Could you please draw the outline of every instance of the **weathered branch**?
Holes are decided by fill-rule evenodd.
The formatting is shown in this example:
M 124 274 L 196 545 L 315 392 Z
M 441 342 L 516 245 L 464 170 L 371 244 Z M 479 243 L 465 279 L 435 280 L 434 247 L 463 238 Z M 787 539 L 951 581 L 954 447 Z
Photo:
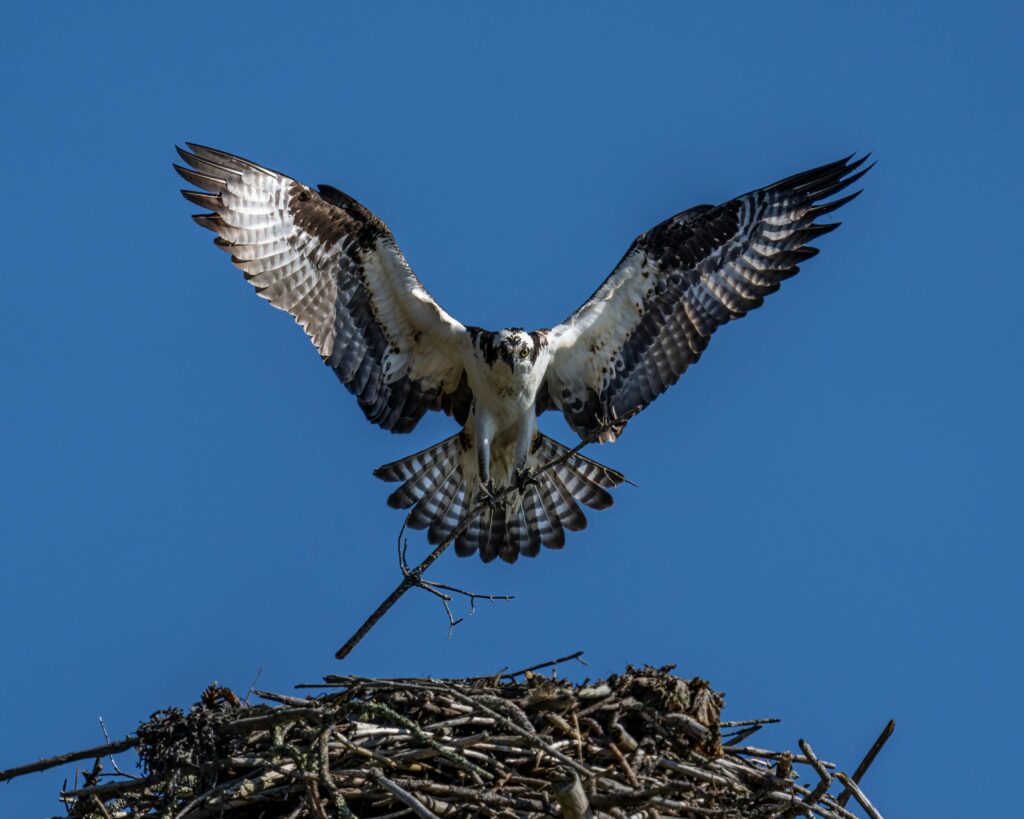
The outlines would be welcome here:
M 837 773 L 836 777 L 845 787 L 848 793 L 851 793 L 872 819 L 882 819 L 881 815 L 874 807 L 853 779 L 842 773 Z
M 812 805 L 821 799 L 827 792 L 831 784 L 831 775 L 823 763 L 818 759 L 810 745 L 805 740 L 801 739 L 798 743 L 812 766 L 819 777 L 819 782 L 811 792 L 802 800 L 807 804 Z
M 859 783 L 862 778 L 878 754 L 884 746 L 894 731 L 895 725 L 894 720 L 890 720 L 856 769 L 852 777 L 852 783 Z M 839 797 L 837 801 L 840 806 L 845 806 L 853 790 L 848 787 Z
M 562 769 L 552 784 L 551 789 L 553 794 L 559 803 L 564 819 L 593 819 L 594 815 L 579 777 L 572 769 Z
M 27 774 L 46 770 L 69 762 L 105 756 L 123 751 L 135 746 L 138 741 L 136 737 L 129 736 L 121 740 L 92 748 L 51 757 L 29 764 L 5 770 L 0 772 L 0 782 L 5 781 Z
M 514 672 L 498 674 L 499 679 L 503 679 L 514 680 L 516 677 L 545 668 L 557 665 L 573 660 L 578 660 L 582 665 L 586 666 L 587 664 L 582 658 L 584 652 L 581 650 L 560 658 L 540 663 Z
M 371 771 L 370 775 L 377 784 L 401 802 L 408 806 L 415 814 L 423 819 L 440 819 L 428 809 L 425 805 L 409 792 L 377 771 Z

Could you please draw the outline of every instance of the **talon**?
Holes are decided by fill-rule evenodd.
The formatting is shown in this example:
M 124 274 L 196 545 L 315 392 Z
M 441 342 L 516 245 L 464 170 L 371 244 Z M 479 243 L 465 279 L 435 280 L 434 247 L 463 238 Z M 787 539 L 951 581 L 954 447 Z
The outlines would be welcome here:
M 531 469 L 524 467 L 515 471 L 513 480 L 517 491 L 521 493 L 525 491 L 528 486 L 539 486 L 539 482 Z
M 496 501 L 496 490 L 493 479 L 489 479 L 486 482 L 481 484 L 479 488 L 479 498 L 493 506 Z

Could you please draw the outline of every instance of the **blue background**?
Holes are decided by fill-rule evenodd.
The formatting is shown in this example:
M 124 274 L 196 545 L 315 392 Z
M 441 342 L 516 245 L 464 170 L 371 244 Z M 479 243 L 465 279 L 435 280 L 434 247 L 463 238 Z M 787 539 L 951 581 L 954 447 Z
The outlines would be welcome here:
M 1022 747 L 1020 464 L 1024 454 L 1020 282 L 1022 22 L 1017 4 L 564 4 L 556 7 L 467 4 L 194 5 L 156 8 L 23 3 L 5 10 L 1 36 L 4 235 L 0 339 L 2 376 L 0 768 L 102 741 L 97 715 L 120 737 L 158 707 L 190 704 L 213 679 L 244 692 L 261 668 L 260 686 L 280 690 L 327 673 L 465 675 L 518 667 L 584 648 L 594 676 L 634 663 L 672 663 L 727 692 L 727 718 L 782 717 L 756 743 L 789 748 L 805 736 L 823 756 L 852 769 L 890 716 L 897 732 L 864 783 L 877 806 L 890 816 L 1004 815 L 1000 789 L 1018 776 Z M 394 538 L 401 521 L 371 469 L 451 434 L 451 419 L 431 416 L 409 437 L 373 429 L 289 318 L 265 305 L 190 218 L 170 162 L 185 139 L 223 147 L 312 183 L 329 182 L 356 196 L 389 223 L 415 270 L 445 308 L 468 324 L 551 326 L 575 308 L 608 273 L 635 235 L 683 208 L 732 196 L 853 151 L 875 151 L 864 195 L 839 213 L 845 227 L 818 242 L 823 252 L 760 311 L 720 331 L 701 363 L 642 415 L 615 446 L 590 451 L 637 481 L 562 550 L 510 567 L 445 556 L 430 577 L 517 596 L 511 604 L 482 604 L 449 641 L 440 604 L 423 593 L 409 594 L 344 665 L 332 653 L 397 581 Z M 0 786 L 0 814 L 24 817 L 64 813 L 55 796 L 70 767 Z M 544 429 L 572 443 L 561 420 L 546 415 Z

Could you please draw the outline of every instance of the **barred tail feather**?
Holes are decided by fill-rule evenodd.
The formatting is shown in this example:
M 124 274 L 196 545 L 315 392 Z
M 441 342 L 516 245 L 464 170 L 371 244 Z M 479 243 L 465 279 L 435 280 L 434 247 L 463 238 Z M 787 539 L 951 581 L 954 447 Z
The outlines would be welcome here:
M 542 479 L 538 490 L 550 532 L 550 538 L 544 540 L 543 546 L 553 549 L 562 549 L 565 544 L 565 537 L 564 528 L 557 511 L 555 501 L 557 494 L 549 480 Z
M 609 492 L 593 482 L 567 464 L 561 464 L 555 471 L 558 479 L 574 499 L 590 508 L 598 510 L 605 509 L 613 505 L 613 498 Z
M 427 529 L 429 542 L 436 545 L 448 539 L 462 526 L 454 544 L 456 555 L 466 556 L 478 553 L 484 562 L 499 558 L 512 564 L 520 556 L 535 557 L 543 547 L 559 549 L 565 545 L 565 531 L 579 531 L 587 527 L 587 519 L 580 505 L 595 509 L 608 508 L 614 502 L 609 491 L 626 480 L 621 473 L 578 454 L 568 455 L 568 448 L 538 433 L 527 465 L 534 471 L 564 456 L 565 461 L 539 474 L 523 491 L 506 494 L 496 507 L 483 508 L 468 522 L 466 517 L 479 501 L 479 486 L 474 474 L 463 474 L 464 456 L 472 461 L 466 450 L 467 440 L 460 434 L 398 461 L 378 468 L 374 474 L 384 480 L 401 481 L 401 485 L 387 500 L 393 508 L 411 508 L 407 523 L 413 529 Z
M 479 551 L 486 563 L 486 540 L 489 536 L 491 524 L 491 518 L 494 510 L 488 507 L 480 511 L 469 523 L 464 530 L 455 540 L 455 550 L 457 555 L 461 557 L 469 556 Z
M 614 504 L 611 495 L 605 490 L 619 486 L 625 479 L 622 474 L 575 452 L 564 462 L 554 468 L 557 475 L 570 491 L 575 499 L 593 509 L 605 509 Z M 552 439 L 542 436 L 540 444 L 535 451 L 540 466 L 565 456 L 567 448 Z
M 387 501 L 389 506 L 400 509 L 411 507 L 426 497 L 432 496 L 451 475 L 457 473 L 462 449 L 458 434 L 429 448 L 389 464 L 377 468 L 374 472 L 375 476 L 386 481 L 403 481 L 402 485 L 390 495 Z
M 461 521 L 466 511 L 466 487 L 464 479 L 460 476 L 458 481 L 451 484 L 454 488 L 451 494 L 450 502 L 433 521 L 428 530 L 428 542 L 433 545 L 440 544 L 448 539 Z
M 443 517 L 445 512 L 452 502 L 459 483 L 458 479 L 459 465 L 455 462 L 432 492 L 428 490 L 415 505 L 409 514 L 409 527 L 419 530 L 427 528 L 436 520 Z
M 506 547 L 510 545 L 507 537 L 508 529 L 506 518 L 508 511 L 506 504 L 501 504 L 490 510 L 489 521 L 489 526 L 483 531 L 484 537 L 479 546 L 480 557 L 485 562 L 492 562 L 499 554 L 506 555 Z
M 391 482 L 406 481 L 414 476 L 437 459 L 439 453 L 458 441 L 459 433 L 435 445 L 388 464 L 383 465 L 374 470 L 373 475 L 382 480 Z
M 525 548 L 521 546 L 520 551 L 524 556 L 533 557 L 539 553 L 539 547 L 542 543 L 550 545 L 555 542 L 555 531 L 550 522 L 538 489 L 534 486 L 529 486 L 524 495 L 522 509 L 526 522 L 529 538 Z
M 542 543 L 542 538 L 539 530 L 531 524 L 527 511 L 527 500 L 524 496 L 523 502 L 514 512 L 510 512 L 508 526 L 509 534 L 508 543 L 516 545 L 518 553 L 526 557 L 533 557 L 538 554 Z M 507 560 L 505 548 L 503 546 L 502 557 Z
M 548 497 L 553 501 L 553 507 L 564 529 L 571 531 L 581 531 L 587 527 L 587 519 L 572 495 L 556 472 L 548 474 L 548 484 L 554 491 L 549 491 Z

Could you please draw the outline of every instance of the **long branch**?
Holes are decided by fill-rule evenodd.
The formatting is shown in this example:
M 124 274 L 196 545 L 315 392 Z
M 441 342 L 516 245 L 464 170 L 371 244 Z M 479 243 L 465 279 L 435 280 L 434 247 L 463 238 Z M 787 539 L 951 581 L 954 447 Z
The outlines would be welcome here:
M 895 720 L 890 720 L 858 766 L 851 778 L 854 784 L 858 784 L 894 731 L 895 725 Z M 851 795 L 856 795 L 853 789 L 847 786 L 837 799 L 838 804 L 842 807 L 846 805 Z
M 27 765 L 0 771 L 0 782 L 31 773 L 46 770 L 69 762 L 92 758 L 96 758 L 120 752 L 135 746 L 138 741 L 137 737 L 130 736 L 121 740 L 92 748 L 43 759 Z

